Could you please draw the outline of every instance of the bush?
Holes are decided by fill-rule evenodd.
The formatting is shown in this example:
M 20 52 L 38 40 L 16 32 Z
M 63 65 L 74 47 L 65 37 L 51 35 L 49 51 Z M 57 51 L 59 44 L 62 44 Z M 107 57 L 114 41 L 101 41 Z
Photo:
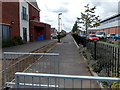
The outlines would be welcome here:
M 2 47 L 7 47 L 19 45 L 23 44 L 23 41 L 21 37 L 17 36 L 15 37 L 14 38 L 14 39 L 9 42 L 2 41 Z
M 99 41 L 107 42 L 107 39 L 102 39 Z
M 107 76 L 106 69 L 104 69 L 100 71 L 99 76 L 106 77 Z
M 21 37 L 17 36 L 15 37 L 14 38 L 12 41 L 14 44 L 15 45 L 19 45 L 23 44 L 23 41 Z
M 62 33 L 60 33 L 60 38 L 62 38 L 66 36 L 66 34 Z
M 93 70 L 97 73 L 101 73 L 100 72 L 102 69 L 101 64 L 100 66 L 99 62 L 95 62 L 95 64 L 94 62 L 92 66 Z
M 112 89 L 115 89 L 116 88 L 120 89 L 120 82 L 114 82 L 111 86 Z M 118 89 L 116 89 L 116 90 L 117 90 Z
M 111 82 L 110 84 L 111 90 L 120 90 L 120 82 Z M 102 84 L 104 88 L 108 88 L 109 84 L 108 86 L 108 82 L 104 82 L 106 81 L 102 82 Z M 119 78 L 120 78 L 120 77 L 116 77 Z
M 102 62 L 98 60 L 99 61 L 94 60 L 91 53 L 86 49 L 88 48 L 81 46 L 83 45 L 79 45 L 80 49 L 80 53 L 83 53 L 84 56 L 87 60 L 88 65 L 91 67 L 92 67 L 93 71 L 97 72 L 95 73 L 100 73 L 100 72 L 102 69 L 102 65 L 104 62 L 102 64 Z
M 120 45 L 120 40 L 118 40 L 113 43 L 115 44 Z

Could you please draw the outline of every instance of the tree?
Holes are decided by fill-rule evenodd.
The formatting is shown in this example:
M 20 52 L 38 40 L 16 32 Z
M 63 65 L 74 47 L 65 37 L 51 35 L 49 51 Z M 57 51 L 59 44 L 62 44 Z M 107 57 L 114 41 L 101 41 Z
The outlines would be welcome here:
M 85 7 L 85 11 L 83 14 L 81 11 L 81 18 L 77 18 L 77 22 L 81 24 L 85 27 L 86 33 L 87 35 L 87 31 L 89 27 L 90 28 L 96 27 L 100 25 L 100 21 L 99 16 L 97 16 L 95 15 L 95 11 L 96 7 L 95 6 L 92 8 L 89 7 L 89 4 L 86 4 L 88 5 L 83 7 Z
M 79 26 L 78 27 L 78 22 L 76 20 L 75 23 L 72 29 L 72 32 L 74 32 L 78 30 Z

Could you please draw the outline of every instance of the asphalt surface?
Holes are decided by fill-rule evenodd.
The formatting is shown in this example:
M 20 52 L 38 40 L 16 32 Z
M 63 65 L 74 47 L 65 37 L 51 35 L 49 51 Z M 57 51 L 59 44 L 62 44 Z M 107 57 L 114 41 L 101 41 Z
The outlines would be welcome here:
M 48 52 L 54 53 L 58 53 L 61 55 L 57 56 L 44 56 L 41 58 L 30 67 L 26 72 L 33 73 L 44 73 L 51 74 L 49 73 L 55 74 L 72 75 L 87 76 L 91 76 L 91 75 L 88 70 L 87 65 L 82 55 L 80 55 L 79 50 L 76 45 L 71 35 L 67 35 L 64 39 L 61 40 L 61 43 L 57 43 L 57 45 Z M 50 82 L 49 84 L 54 84 L 59 85 L 59 88 L 81 88 L 81 81 L 79 80 L 58 80 L 58 78 L 55 82 L 55 80 L 50 80 L 49 82 Z M 40 78 L 41 79 L 36 78 L 31 80 L 30 78 L 26 78 L 25 81 L 31 83 L 29 82 L 34 83 L 32 82 L 37 83 L 42 82 L 40 83 L 45 84 L 49 85 L 48 84 L 48 79 Z M 90 88 L 90 81 L 84 81 L 83 79 L 82 84 L 82 88 Z M 95 81 L 93 81 L 91 85 L 92 85 L 92 88 L 94 88 L 98 87 Z M 21 82 L 24 81 L 22 78 L 20 80 Z

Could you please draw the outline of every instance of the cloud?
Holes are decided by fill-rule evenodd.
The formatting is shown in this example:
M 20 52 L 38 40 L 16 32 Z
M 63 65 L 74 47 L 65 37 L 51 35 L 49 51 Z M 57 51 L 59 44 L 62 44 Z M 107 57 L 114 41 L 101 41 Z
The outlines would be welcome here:
M 93 5 L 99 7 L 97 6 L 102 6 L 102 2 L 92 2 Z
M 62 5 L 69 5 L 69 2 L 62 2 Z
M 101 2 L 101 3 L 100 7 L 98 4 L 97 8 L 96 13 L 99 14 L 102 19 L 105 19 L 114 15 L 118 13 L 118 2 Z M 108 8 L 108 6 L 109 6 L 109 7 Z
M 99 15 L 101 19 L 105 19 L 117 13 L 118 13 L 118 1 L 120 0 L 114 0 L 114 3 L 113 0 L 37 0 L 39 6 L 41 10 L 41 15 L 40 13 L 41 19 L 41 21 L 49 24 L 53 27 L 58 28 L 58 13 L 62 12 L 63 14 L 61 15 L 63 26 L 63 28 L 68 30 L 69 32 L 71 28 L 72 29 L 73 26 L 76 20 L 76 17 L 80 17 L 80 13 L 84 11 L 84 6 L 88 4 L 89 2 L 90 6 L 91 7 L 96 6 L 96 15 Z
M 67 8 L 60 6 L 60 7 L 48 10 L 55 13 L 61 13 L 59 12 L 66 13 L 68 12 L 68 8 Z

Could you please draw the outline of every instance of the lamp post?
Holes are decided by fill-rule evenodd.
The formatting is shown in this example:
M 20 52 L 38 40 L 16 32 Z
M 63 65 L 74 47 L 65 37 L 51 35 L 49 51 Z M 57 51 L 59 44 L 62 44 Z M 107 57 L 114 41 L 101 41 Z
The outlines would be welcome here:
M 61 23 L 60 26 L 61 24 L 60 29 L 62 32 L 62 18 L 61 20 Z
M 62 15 L 62 13 L 59 13 L 58 16 L 58 42 L 60 42 L 60 18 L 61 20 L 60 15 Z

